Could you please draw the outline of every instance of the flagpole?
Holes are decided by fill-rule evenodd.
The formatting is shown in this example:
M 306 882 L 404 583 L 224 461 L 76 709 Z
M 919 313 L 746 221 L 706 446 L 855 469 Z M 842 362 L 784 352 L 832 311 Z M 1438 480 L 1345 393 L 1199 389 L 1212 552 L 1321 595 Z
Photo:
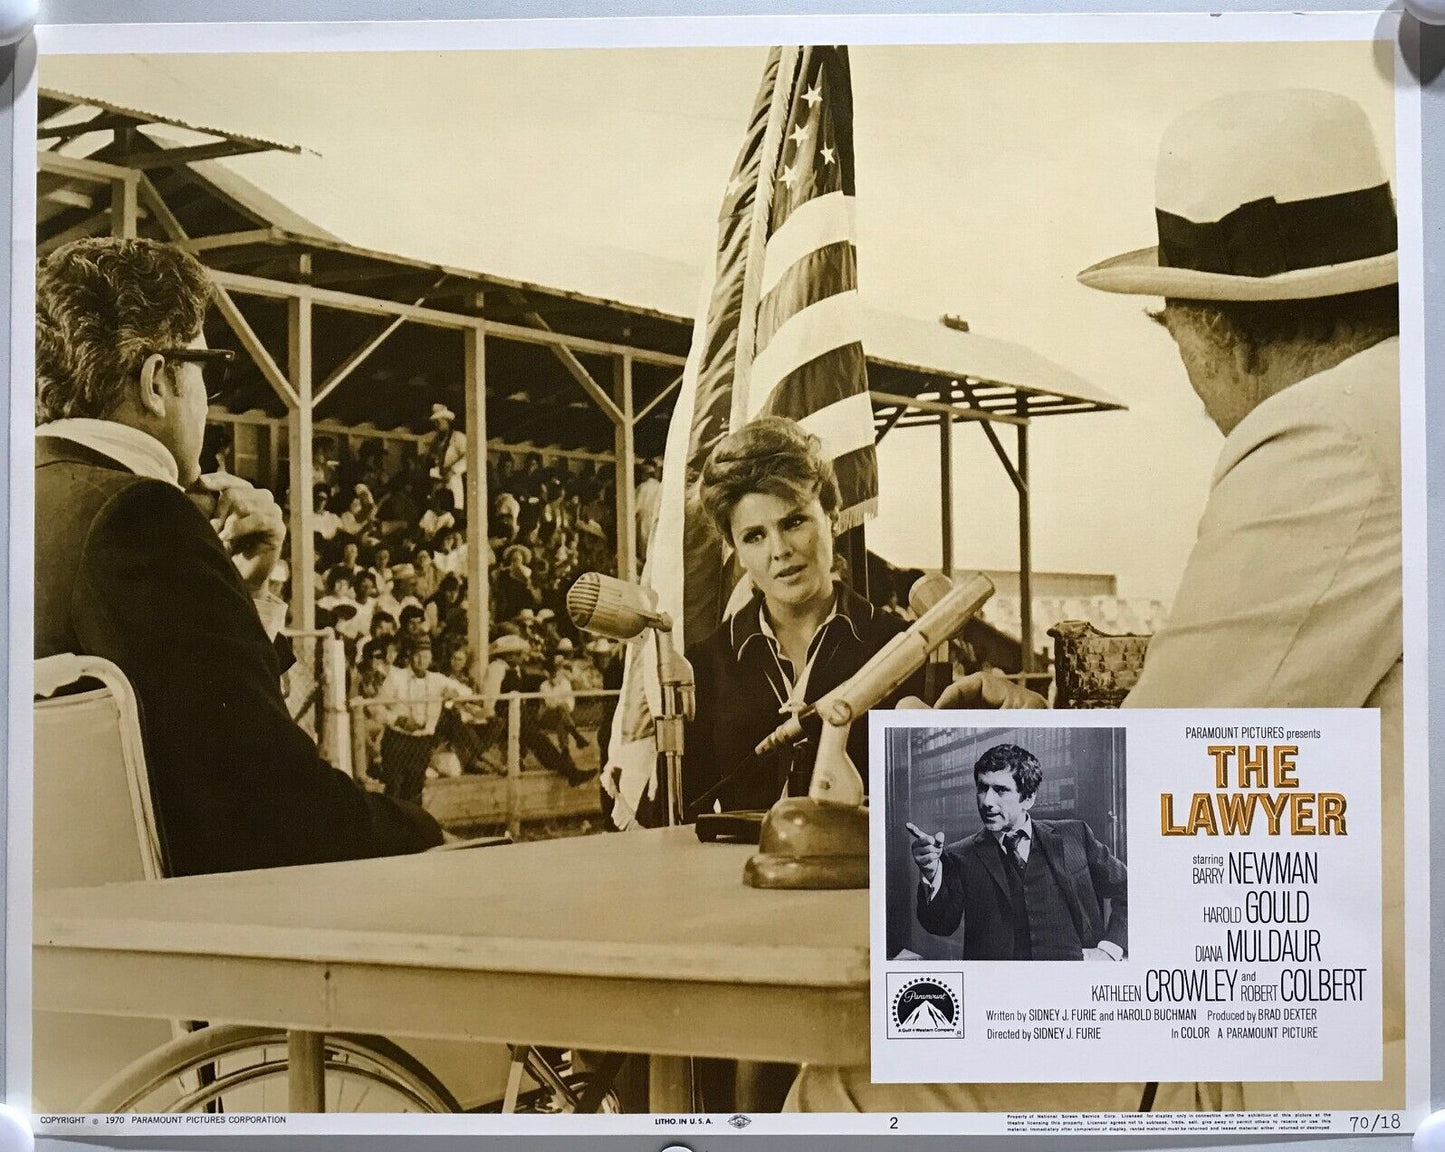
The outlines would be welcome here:
M 790 110 L 795 75 L 802 51 L 800 46 L 781 46 L 767 122 L 760 150 L 760 160 L 749 223 L 748 252 L 744 270 L 734 368 L 729 429 L 736 432 L 748 419 L 749 385 L 755 349 L 757 309 L 778 163 L 782 153 L 782 138 Z

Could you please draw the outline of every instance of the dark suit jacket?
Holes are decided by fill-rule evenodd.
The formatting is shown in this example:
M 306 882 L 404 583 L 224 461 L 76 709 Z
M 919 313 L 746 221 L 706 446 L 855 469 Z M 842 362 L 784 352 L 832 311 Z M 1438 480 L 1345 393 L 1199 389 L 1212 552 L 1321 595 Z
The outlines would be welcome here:
M 942 878 L 938 894 L 930 900 L 927 889 L 920 884 L 917 907 L 919 923 L 932 934 L 948 937 L 964 924 L 963 959 L 1008 959 L 1013 957 L 1014 929 L 1005 862 L 993 835 L 985 830 L 943 849 Z M 1032 852 L 1042 851 L 1060 886 L 1075 929 L 1087 949 L 1106 939 L 1127 951 L 1127 872 L 1124 864 L 1099 842 L 1085 822 L 1076 820 L 1050 821 L 1034 819 Z M 1110 900 L 1107 921 L 1103 901 Z
M 36 656 L 70 652 L 107 657 L 126 673 L 140 702 L 145 753 L 170 875 L 182 875 L 396 854 L 420 850 L 441 842 L 439 825 L 418 808 L 367 793 L 343 773 L 324 764 L 311 740 L 290 718 L 279 689 L 279 660 L 238 573 L 204 514 L 176 487 L 133 474 L 107 457 L 57 437 L 36 440 Z

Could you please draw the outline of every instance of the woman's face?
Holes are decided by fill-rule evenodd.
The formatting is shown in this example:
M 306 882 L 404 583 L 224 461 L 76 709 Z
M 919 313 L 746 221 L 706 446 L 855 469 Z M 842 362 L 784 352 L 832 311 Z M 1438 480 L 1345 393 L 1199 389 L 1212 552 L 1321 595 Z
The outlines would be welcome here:
M 801 605 L 832 594 L 833 540 L 830 519 L 816 496 L 804 500 L 758 492 L 745 495 L 733 509 L 730 524 L 733 543 L 743 568 L 770 604 Z

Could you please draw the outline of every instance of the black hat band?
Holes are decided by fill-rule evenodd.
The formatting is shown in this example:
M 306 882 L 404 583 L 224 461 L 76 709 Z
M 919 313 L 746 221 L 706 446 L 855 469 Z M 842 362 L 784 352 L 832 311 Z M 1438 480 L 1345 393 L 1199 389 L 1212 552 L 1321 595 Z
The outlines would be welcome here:
M 1292 271 L 1348 263 L 1397 251 L 1397 228 L 1394 204 L 1388 182 L 1368 189 L 1284 203 L 1269 197 L 1246 203 L 1215 222 L 1198 223 L 1156 208 L 1160 266 L 1247 277 L 1268 277 Z

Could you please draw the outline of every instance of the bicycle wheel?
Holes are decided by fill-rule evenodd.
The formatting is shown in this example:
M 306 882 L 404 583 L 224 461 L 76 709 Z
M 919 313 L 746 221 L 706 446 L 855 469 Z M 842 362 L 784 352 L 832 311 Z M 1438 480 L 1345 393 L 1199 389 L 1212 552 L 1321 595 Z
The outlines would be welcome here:
M 222 1024 L 199 1029 L 150 1052 L 103 1085 L 81 1107 L 89 1113 L 227 1112 L 232 1113 L 286 1112 L 288 1097 L 288 1061 L 286 1032 L 280 1029 Z M 379 1036 L 326 1035 L 324 1045 L 326 1112 L 444 1113 L 461 1111 L 452 1095 L 429 1070 L 394 1043 Z

